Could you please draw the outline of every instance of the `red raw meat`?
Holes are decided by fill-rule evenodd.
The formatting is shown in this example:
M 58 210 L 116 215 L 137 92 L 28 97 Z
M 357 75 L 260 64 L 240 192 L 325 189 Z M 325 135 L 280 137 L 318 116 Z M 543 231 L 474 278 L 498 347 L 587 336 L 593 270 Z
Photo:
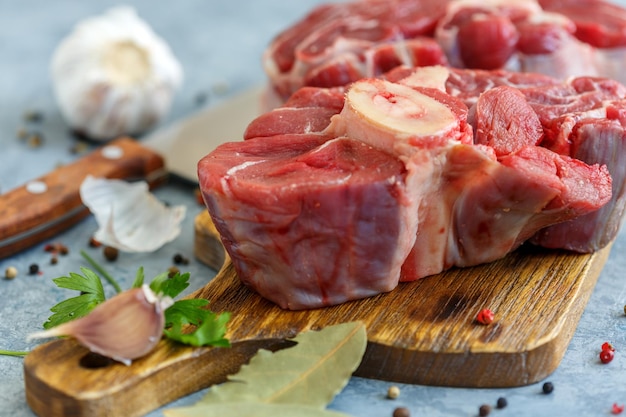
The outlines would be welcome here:
M 608 202 L 611 196 L 611 178 L 605 166 L 592 166 L 537 146 L 542 136 L 539 119 L 520 91 L 508 86 L 488 90 L 479 96 L 472 112 L 474 127 L 485 144 L 471 144 L 471 137 L 464 128 L 466 112 L 452 110 L 463 103 L 440 98 L 432 88 L 419 87 L 416 83 L 424 79 L 419 73 L 434 74 L 433 68 L 419 68 L 396 83 L 379 80 L 362 80 L 350 85 L 344 108 L 327 129 L 334 136 L 345 136 L 357 138 L 409 161 L 416 155 L 430 163 L 417 169 L 429 172 L 429 179 L 420 203 L 418 231 L 415 244 L 403 267 L 401 280 L 410 281 L 441 272 L 453 266 L 471 266 L 501 258 L 545 227 L 595 210 Z M 507 79 L 498 71 L 496 80 Z M 394 78 L 398 78 L 400 70 L 396 70 Z M 436 101 L 439 105 L 431 105 L 430 100 Z M 546 80 L 539 75 L 540 84 Z
M 540 231 L 531 239 L 532 243 L 549 248 L 561 248 L 579 252 L 591 252 L 607 246 L 616 236 L 621 226 L 626 202 L 626 133 L 623 125 L 614 120 L 589 119 L 579 122 L 570 137 L 572 144 L 572 156 L 588 163 L 597 163 L 606 165 L 611 175 L 612 180 L 612 200 L 596 211 L 586 214 L 567 222 L 554 225 Z
M 311 87 L 303 87 L 294 94 L 284 105 L 262 115 L 249 124 L 244 134 L 244 139 L 277 135 L 279 134 L 320 132 L 328 126 L 331 116 L 340 112 L 344 103 L 344 88 L 338 88 L 331 89 Z
M 593 47 L 577 39 L 574 35 L 576 28 L 574 23 L 564 15 L 544 12 L 538 3 L 532 0 L 499 0 L 487 2 L 479 0 L 450 3 L 445 15 L 438 24 L 435 37 L 446 53 L 452 66 L 460 68 L 489 69 L 503 69 L 544 74 L 563 79 L 570 76 L 602 74 L 602 69 L 596 59 Z
M 590 118 L 598 120 L 608 117 L 606 108 L 613 100 L 622 101 L 626 95 L 626 88 L 616 81 L 604 79 L 597 79 L 590 77 L 580 77 L 558 85 L 522 89 L 523 93 L 538 115 L 544 128 L 546 135 L 543 145 L 557 152 L 564 154 L 571 154 L 569 147 L 571 142 L 569 138 L 578 121 Z
M 493 261 L 502 258 L 544 227 L 595 210 L 610 198 L 610 178 L 607 171 L 599 167 L 591 167 L 566 157 L 562 157 L 540 147 L 528 147 L 497 160 L 485 149 L 478 146 L 458 145 L 448 148 L 438 156 L 439 168 L 434 176 L 435 180 L 420 208 L 417 240 L 403 267 L 401 281 L 410 281 L 441 272 L 454 266 L 465 267 Z M 575 197 L 581 196 L 570 189 L 571 182 L 564 172 L 579 178 L 589 174 L 602 181 L 585 183 L 585 187 L 575 184 L 578 189 L 585 189 L 582 194 L 601 194 L 590 204 Z
M 332 139 L 321 134 L 281 135 L 222 145 L 200 161 L 198 170 L 201 189 L 212 217 L 241 280 L 266 298 L 286 309 L 313 308 L 336 304 L 392 290 L 397 285 L 401 266 L 412 246 L 417 225 L 417 209 L 415 197 L 419 187 L 400 161 L 388 154 L 353 139 L 343 138 Z
M 449 65 L 456 68 L 492 69 L 543 74 L 563 80 L 579 76 L 600 76 L 626 83 L 626 9 L 605 0 L 466 0 L 462 1 L 436 0 L 367 0 L 335 3 L 320 6 L 276 36 L 267 49 L 263 61 L 272 88 L 282 102 L 302 86 L 343 86 L 362 78 L 376 77 L 399 66 Z
M 514 24 L 508 18 L 495 15 L 488 15 L 480 19 L 473 19 L 460 27 L 457 36 L 458 46 L 460 53 L 460 57 L 466 67 L 472 68 L 491 69 L 498 69 L 504 67 L 515 51 L 518 42 L 519 36 L 518 32 Z
M 509 86 L 499 86 L 488 90 L 479 96 L 473 110 L 470 122 L 474 127 L 474 143 L 489 146 L 494 149 L 496 156 L 506 155 L 516 151 L 526 146 L 534 146 L 539 144 L 543 137 L 543 128 L 537 115 L 520 90 Z
M 527 21 L 518 23 L 516 26 L 519 36 L 517 47 L 522 54 L 531 55 L 552 54 L 567 46 L 569 40 L 575 31 L 575 26 L 573 22 L 565 20 L 560 25 L 550 21 L 544 22 L 531 22 Z
M 304 76 L 303 85 L 325 87 L 343 86 L 362 78 L 380 75 L 400 65 L 423 66 L 446 64 L 447 60 L 438 44 L 430 38 L 417 38 L 396 42 L 386 43 L 371 46 L 364 52 L 358 50 L 347 53 L 340 51 L 338 55 L 316 66 L 311 67 Z M 288 97 L 292 91 L 288 90 L 283 96 Z
M 614 239 L 622 223 L 626 197 L 626 149 L 624 143 L 626 132 L 626 87 L 616 81 L 590 77 L 580 77 L 564 82 L 535 74 L 516 74 L 499 71 L 491 73 L 487 71 L 450 69 L 450 76 L 446 82 L 446 90 L 451 94 L 461 98 L 470 106 L 474 106 L 483 94 L 490 95 L 498 86 L 505 85 L 518 88 L 538 117 L 543 129 L 542 146 L 560 154 L 571 157 L 589 164 L 597 164 L 606 166 L 612 178 L 612 192 L 610 201 L 603 205 L 602 209 L 541 231 L 531 242 L 550 248 L 559 248 L 588 253 L 603 248 Z M 406 75 L 406 70 L 396 69 L 396 79 Z M 412 72 L 420 72 L 424 69 L 417 69 Z
M 361 78 L 377 76 L 400 64 L 412 66 L 447 64 L 446 56 L 432 38 L 435 26 L 445 10 L 448 0 L 366 0 L 323 5 L 315 8 L 310 13 L 275 37 L 264 56 L 263 65 L 272 82 L 272 87 L 277 95 L 284 100 L 299 88 L 306 85 L 326 87 L 341 86 Z
M 566 16 L 574 22 L 575 26 L 575 36 L 582 41 L 600 48 L 614 48 L 626 46 L 626 10 L 618 5 L 602 0 L 538 0 L 542 7 L 547 11 L 561 14 Z
M 198 169 L 201 189 L 211 215 L 241 280 L 265 297 L 288 309 L 317 308 L 392 290 L 400 280 L 410 281 L 441 272 L 453 266 L 471 266 L 499 259 L 529 239 L 537 240 L 548 227 L 595 211 L 611 199 L 611 178 L 605 165 L 588 164 L 537 145 L 539 120 L 525 94 L 535 80 L 539 89 L 560 85 L 564 90 L 595 94 L 599 91 L 622 91 L 601 80 L 573 80 L 570 85 L 538 75 L 425 67 L 406 72 L 398 68 L 384 78 L 355 81 L 343 94 L 341 89 L 306 88 L 296 93 L 286 105 L 251 122 L 245 141 L 224 144 L 201 160 Z M 594 147 L 608 148 L 602 141 L 610 141 L 612 149 L 622 155 L 625 134 L 616 139 L 626 107 L 624 99 L 611 101 L 612 126 L 598 126 L 606 138 L 590 140 L 584 137 L 595 135 L 580 123 L 571 152 L 598 155 Z M 302 115 L 285 123 L 286 113 L 306 108 L 312 121 L 306 124 Z M 506 108 L 515 120 L 491 134 L 488 126 L 506 125 Z M 474 143 L 473 129 L 479 126 L 484 143 Z M 274 134 L 274 125 L 291 133 Z M 471 111 L 455 94 L 472 103 Z M 515 79 L 525 88 L 514 89 Z M 623 192 L 623 182 L 614 189 Z M 346 99 L 341 109 L 338 101 Z

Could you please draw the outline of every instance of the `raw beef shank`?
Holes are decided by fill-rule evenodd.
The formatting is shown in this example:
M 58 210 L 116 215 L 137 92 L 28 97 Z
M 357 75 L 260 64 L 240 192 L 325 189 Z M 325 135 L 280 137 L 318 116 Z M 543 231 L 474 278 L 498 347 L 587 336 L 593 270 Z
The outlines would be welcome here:
M 261 116 L 248 125 L 244 141 L 224 144 L 201 160 L 198 169 L 201 189 L 210 214 L 241 280 L 258 293 L 288 310 L 328 306 L 392 290 L 401 281 L 410 281 L 437 274 L 449 268 L 476 265 L 497 260 L 554 225 L 595 212 L 612 199 L 612 180 L 605 164 L 578 160 L 575 155 L 602 155 L 594 147 L 616 149 L 621 126 L 623 91 L 600 80 L 575 80 L 568 84 L 545 76 L 494 71 L 453 70 L 438 66 L 414 69 L 399 68 L 380 78 L 361 79 L 345 87 L 325 88 L 307 87 L 295 93 L 285 105 Z M 570 147 L 568 152 L 543 146 L 547 127 L 541 111 L 559 112 L 562 104 L 538 100 L 538 89 L 575 91 L 577 85 L 615 98 L 601 101 L 616 120 L 608 127 L 589 121 L 572 131 L 587 145 Z M 600 142 L 584 140 L 587 124 L 606 132 Z
M 264 54 L 263 65 L 272 82 L 273 89 L 280 99 L 286 99 L 299 88 L 305 85 L 323 87 L 342 86 L 365 77 L 375 77 L 399 65 L 426 66 L 448 63 L 443 51 L 432 37 L 437 22 L 444 14 L 448 0 L 368 0 L 326 4 L 316 7 L 306 16 L 277 35 Z
M 200 180 L 207 206 L 240 278 L 266 298 L 287 309 L 312 308 L 335 304 L 392 290 L 397 284 L 402 264 L 414 242 L 417 217 L 416 197 L 419 187 L 418 176 L 407 171 L 403 163 L 386 153 L 361 142 L 347 138 L 333 138 L 320 134 L 295 134 L 251 139 L 244 142 L 223 144 L 199 163 Z
M 563 80 L 574 76 L 599 76 L 626 82 L 626 9 L 605 0 L 360 0 L 344 2 L 332 2 L 316 7 L 308 14 L 279 33 L 268 46 L 263 59 L 263 64 L 273 91 L 280 100 L 285 100 L 301 86 L 344 86 L 361 78 L 378 76 L 400 66 L 420 67 L 440 64 L 462 68 L 540 73 Z

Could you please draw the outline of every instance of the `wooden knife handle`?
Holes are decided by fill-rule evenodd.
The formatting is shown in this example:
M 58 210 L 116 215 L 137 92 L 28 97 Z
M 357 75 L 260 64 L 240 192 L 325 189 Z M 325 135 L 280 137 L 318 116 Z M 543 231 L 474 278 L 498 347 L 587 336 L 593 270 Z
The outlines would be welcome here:
M 0 196 L 0 259 L 7 257 L 55 235 L 75 224 L 90 213 L 82 203 L 79 193 L 80 185 L 87 175 L 98 177 L 126 179 L 143 179 L 154 185 L 163 179 L 165 174 L 164 161 L 162 157 L 130 138 L 125 137 L 113 141 L 72 163 L 58 168 L 42 177 L 29 182 Z

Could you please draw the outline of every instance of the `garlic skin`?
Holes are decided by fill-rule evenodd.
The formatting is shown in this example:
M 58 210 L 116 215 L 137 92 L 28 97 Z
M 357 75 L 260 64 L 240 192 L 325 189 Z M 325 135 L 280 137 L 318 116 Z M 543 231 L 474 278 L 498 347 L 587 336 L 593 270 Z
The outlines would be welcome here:
M 164 326 L 164 312 L 174 301 L 169 297 L 160 298 L 145 284 L 140 288 L 135 288 L 121 293 L 105 301 L 92 310 L 88 315 L 65 323 L 48 330 L 30 335 L 28 339 L 46 338 L 57 336 L 69 336 L 74 338 L 81 344 L 91 351 L 123 363 L 128 366 L 132 361 L 145 355 L 153 349 L 161 338 Z
M 133 135 L 146 131 L 160 121 L 169 111 L 174 93 L 182 83 L 183 73 L 181 66 L 166 43 L 156 35 L 146 22 L 139 18 L 133 8 L 121 5 L 99 16 L 88 18 L 78 23 L 71 34 L 62 40 L 54 52 L 51 64 L 51 72 L 54 92 L 62 114 L 69 125 L 75 130 L 94 140 L 105 141 L 123 135 Z
M 166 206 L 151 193 L 146 182 L 137 182 L 131 183 L 117 179 L 95 178 L 89 174 L 82 182 L 79 190 L 82 202 L 86 205 L 97 221 L 99 227 L 93 237 L 103 244 L 114 247 L 122 251 L 131 253 L 142 252 L 153 252 L 177 237 L 181 231 L 181 224 L 186 214 L 186 205 Z

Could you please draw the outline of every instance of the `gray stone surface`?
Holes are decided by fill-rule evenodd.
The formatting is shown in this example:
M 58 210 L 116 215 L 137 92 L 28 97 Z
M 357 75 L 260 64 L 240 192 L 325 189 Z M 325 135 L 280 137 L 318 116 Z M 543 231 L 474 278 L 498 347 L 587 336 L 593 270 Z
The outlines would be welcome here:
M 481 403 L 495 404 L 497 397 L 505 396 L 510 404 L 505 410 L 493 410 L 493 416 L 610 416 L 612 403 L 626 404 L 626 318 L 622 310 L 626 300 L 625 258 L 626 236 L 623 231 L 617 240 L 563 361 L 548 379 L 555 384 L 554 394 L 541 395 L 541 383 L 510 389 L 459 389 L 400 384 L 401 396 L 395 402 L 384 398 L 389 383 L 354 377 L 329 407 L 356 416 L 390 416 L 395 406 L 407 406 L 414 416 L 476 416 Z M 46 1 L 25 0 L 18 2 L 0 0 L 0 192 L 4 192 L 75 158 L 69 151 L 74 141 L 60 116 L 51 93 L 49 62 L 54 47 L 79 19 L 101 12 L 117 3 L 105 0 L 82 2 L 68 0 Z M 272 36 L 320 0 L 260 0 L 155 2 L 139 0 L 130 2 L 158 33 L 168 41 L 184 66 L 185 84 L 177 95 L 172 111 L 165 123 L 193 113 L 198 107 L 194 97 L 217 86 L 229 85 L 227 95 L 264 81 L 259 55 Z M 43 244 L 0 262 L 0 272 L 14 265 L 22 272 L 14 281 L 0 279 L 0 349 L 28 350 L 36 345 L 25 340 L 27 334 L 39 329 L 49 314 L 49 307 L 66 297 L 67 293 L 56 288 L 51 279 L 77 269 L 85 264 L 79 253 L 95 230 L 95 220 L 88 219 L 54 239 L 69 246 L 71 251 L 54 266 L 48 264 L 49 257 L 43 250 Z M 143 264 L 149 277 L 170 266 L 172 255 L 178 252 L 192 257 L 193 218 L 202 208 L 195 203 L 190 185 L 173 183 L 157 190 L 156 195 L 164 201 L 187 204 L 189 208 L 182 235 L 173 242 L 152 254 L 123 254 L 117 262 L 106 265 L 125 285 L 130 283 L 137 267 Z M 33 415 L 25 402 L 21 358 L 0 356 L 0 416 L 29 417 Z M 22 113 L 30 108 L 41 111 L 45 118 L 40 127 L 45 141 L 41 148 L 32 149 L 16 139 L 15 131 L 23 124 Z M 193 260 L 188 268 L 193 280 L 190 291 L 200 286 L 214 275 L 213 271 Z M 617 349 L 615 360 L 607 366 L 598 362 L 599 347 L 605 341 L 611 341 Z M 193 404 L 203 393 L 198 393 L 167 406 Z M 40 263 L 43 274 L 26 275 L 30 263 Z M 208 105 L 216 104 L 224 96 L 210 95 Z M 163 415 L 158 410 L 148 414 L 152 417 Z

